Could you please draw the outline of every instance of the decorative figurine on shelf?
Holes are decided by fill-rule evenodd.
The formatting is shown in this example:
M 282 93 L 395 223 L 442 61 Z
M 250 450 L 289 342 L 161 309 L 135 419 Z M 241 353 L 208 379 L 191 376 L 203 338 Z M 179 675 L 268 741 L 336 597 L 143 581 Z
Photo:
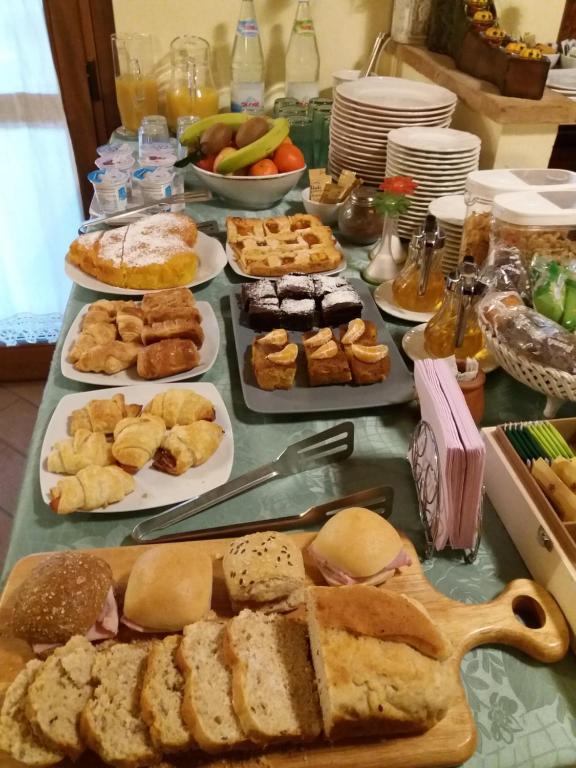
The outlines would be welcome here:
M 368 282 L 378 284 L 396 277 L 403 262 L 403 252 L 401 243 L 396 234 L 396 226 L 398 217 L 407 212 L 410 206 L 409 195 L 413 194 L 418 185 L 412 178 L 403 176 L 385 178 L 376 196 L 375 205 L 376 211 L 383 216 L 383 227 L 381 239 L 371 254 L 372 261 L 363 271 L 362 276 Z

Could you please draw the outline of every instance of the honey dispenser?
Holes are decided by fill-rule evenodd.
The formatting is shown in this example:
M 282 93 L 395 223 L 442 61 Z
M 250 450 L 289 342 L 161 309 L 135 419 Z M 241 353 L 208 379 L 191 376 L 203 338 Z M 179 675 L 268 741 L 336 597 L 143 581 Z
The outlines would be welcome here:
M 442 270 L 442 261 L 445 236 L 434 216 L 428 215 L 425 221 L 413 235 L 409 247 L 408 258 L 402 270 L 394 280 L 392 287 L 393 297 L 397 305 L 407 310 L 418 312 L 433 312 L 440 306 L 444 290 L 444 278 Z

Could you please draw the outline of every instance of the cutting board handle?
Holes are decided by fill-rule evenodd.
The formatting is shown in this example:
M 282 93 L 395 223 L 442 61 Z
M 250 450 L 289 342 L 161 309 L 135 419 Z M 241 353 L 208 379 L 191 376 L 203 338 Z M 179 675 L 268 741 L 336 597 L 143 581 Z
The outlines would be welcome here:
M 492 601 L 477 605 L 462 605 L 455 611 L 451 621 L 451 635 L 462 654 L 474 647 L 484 644 L 495 643 L 507 644 L 520 650 L 539 661 L 548 663 L 558 661 L 566 654 L 569 644 L 569 629 L 560 608 L 546 589 L 535 582 L 527 579 L 520 579 L 510 582 L 500 595 Z

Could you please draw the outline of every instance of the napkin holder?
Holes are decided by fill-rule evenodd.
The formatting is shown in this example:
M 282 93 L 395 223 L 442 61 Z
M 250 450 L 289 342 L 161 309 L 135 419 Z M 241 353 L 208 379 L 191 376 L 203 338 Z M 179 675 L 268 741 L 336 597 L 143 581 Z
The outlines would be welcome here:
M 412 473 L 416 488 L 419 512 L 425 536 L 425 548 L 424 555 L 425 559 L 430 559 L 440 550 L 435 546 L 436 535 L 440 519 L 440 512 L 442 499 L 441 472 L 438 447 L 434 432 L 429 423 L 422 419 L 418 424 L 411 440 L 408 458 L 411 465 Z M 485 488 L 483 484 L 480 499 L 480 506 L 477 517 L 478 525 L 474 546 L 470 549 L 451 549 L 462 554 L 465 563 L 470 564 L 476 560 L 480 543 L 483 511 L 483 503 Z

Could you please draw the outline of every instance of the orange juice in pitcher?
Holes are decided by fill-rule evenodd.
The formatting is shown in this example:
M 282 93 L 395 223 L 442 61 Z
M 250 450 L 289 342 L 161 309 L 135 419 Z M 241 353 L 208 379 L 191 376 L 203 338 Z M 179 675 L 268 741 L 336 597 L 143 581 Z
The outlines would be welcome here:
M 122 124 L 118 132 L 122 135 L 132 136 L 137 133 L 143 116 L 158 113 L 158 91 L 156 81 L 152 74 L 152 39 L 150 35 L 137 33 L 124 33 L 111 35 L 117 102 Z
M 208 42 L 200 37 L 190 36 L 181 36 L 173 40 L 170 46 L 171 62 L 171 80 L 166 96 L 166 115 L 170 129 L 175 133 L 177 128 L 177 117 L 185 115 L 194 115 L 200 117 L 206 117 L 218 113 L 218 94 L 213 82 L 210 64 L 210 48 Z

